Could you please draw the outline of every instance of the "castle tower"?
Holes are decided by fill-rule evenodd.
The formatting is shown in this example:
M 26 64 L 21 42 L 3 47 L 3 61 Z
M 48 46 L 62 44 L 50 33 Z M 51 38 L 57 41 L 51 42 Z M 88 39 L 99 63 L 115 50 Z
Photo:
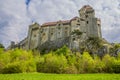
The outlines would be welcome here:
M 99 26 L 98 28 L 97 19 L 95 16 L 95 12 L 94 10 L 91 6 L 87 5 L 86 5 L 82 7 L 79 11 L 80 18 L 84 20 L 85 22 L 84 27 L 85 25 L 84 29 L 85 28 L 86 33 L 88 37 L 101 37 L 101 30 Z M 101 25 L 100 23 L 99 25 Z
M 90 18 L 91 17 L 95 17 L 95 13 L 94 9 L 90 6 L 88 5 L 86 5 L 82 7 L 79 11 L 79 16 L 83 19 L 87 19 L 89 17 Z
M 33 23 L 33 24 L 29 26 L 28 37 L 28 49 L 34 49 L 38 47 L 39 41 L 39 26 L 41 26 L 37 23 Z

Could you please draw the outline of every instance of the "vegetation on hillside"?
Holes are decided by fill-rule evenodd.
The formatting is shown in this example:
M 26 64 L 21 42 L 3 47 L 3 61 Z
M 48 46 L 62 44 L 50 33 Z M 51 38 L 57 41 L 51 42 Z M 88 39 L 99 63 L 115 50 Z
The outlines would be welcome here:
M 0 43 L 0 48 L 4 48 L 3 44 Z
M 120 55 L 116 56 L 118 57 L 113 57 L 108 54 L 104 55 L 102 58 L 102 59 L 98 56 L 97 55 L 91 56 L 88 52 L 78 53 L 80 52 L 72 53 L 72 51 L 70 49 L 65 46 L 63 46 L 63 47 L 55 51 L 52 51 L 46 54 L 42 55 L 36 51 L 26 51 L 21 49 L 17 49 L 5 51 L 1 48 L 0 51 L 0 73 L 17 73 L 32 72 L 49 73 L 60 73 L 58 74 L 65 73 L 71 74 L 86 73 L 120 73 Z

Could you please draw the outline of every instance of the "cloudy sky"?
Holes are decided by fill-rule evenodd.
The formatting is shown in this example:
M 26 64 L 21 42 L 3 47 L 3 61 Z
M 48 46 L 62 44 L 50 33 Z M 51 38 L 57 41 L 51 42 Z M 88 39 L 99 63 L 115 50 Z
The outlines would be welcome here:
M 96 13 L 96 17 L 101 18 L 102 24 L 102 34 L 103 38 L 104 38 L 110 42 L 120 42 L 120 0 L 0 0 L 0 43 L 2 43 L 6 46 L 10 45 L 10 41 L 15 41 L 16 43 L 20 41 L 26 37 L 28 32 L 28 25 L 29 25 L 33 22 L 37 22 L 40 24 L 44 23 L 44 22 L 61 20 L 70 19 L 75 16 L 79 16 L 78 14 L 78 10 L 84 5 L 90 5 L 95 9 Z

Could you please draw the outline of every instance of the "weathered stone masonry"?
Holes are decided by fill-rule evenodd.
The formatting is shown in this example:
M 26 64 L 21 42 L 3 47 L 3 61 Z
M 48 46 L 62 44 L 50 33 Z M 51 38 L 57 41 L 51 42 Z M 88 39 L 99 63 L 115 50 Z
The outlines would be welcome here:
M 75 17 L 69 20 L 52 22 L 48 22 L 41 25 L 40 25 L 37 23 L 35 23 L 29 26 L 29 29 L 27 38 L 24 38 L 26 39 L 22 41 L 18 44 L 16 44 L 20 47 L 18 48 L 22 48 L 27 50 L 32 49 L 37 49 L 42 50 L 46 49 L 47 50 L 56 49 L 64 45 L 66 45 L 70 48 L 72 49 L 76 49 L 79 48 L 81 42 L 85 40 L 89 37 L 97 37 L 102 38 L 101 31 L 101 23 L 100 19 L 99 19 L 95 17 L 95 12 L 94 10 L 91 6 L 87 5 L 86 5 L 82 7 L 78 12 L 80 17 Z M 76 31 L 76 30 L 82 33 L 81 35 L 77 35 L 71 34 L 72 32 Z

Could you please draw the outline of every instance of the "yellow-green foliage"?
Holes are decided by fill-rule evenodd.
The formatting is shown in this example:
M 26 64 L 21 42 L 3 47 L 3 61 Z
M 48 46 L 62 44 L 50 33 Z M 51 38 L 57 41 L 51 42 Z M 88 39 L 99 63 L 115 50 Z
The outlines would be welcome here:
M 107 54 L 101 59 L 98 55 L 92 56 L 87 52 L 83 52 L 83 54 L 78 53 L 80 52 L 73 53 L 65 46 L 56 51 L 52 51 L 46 54 L 42 55 L 38 54 L 40 53 L 36 51 L 28 51 L 20 49 L 16 49 L 12 50 L 4 51 L 4 49 L 0 49 L 0 73 L 18 73 L 31 72 L 35 72 L 52 73 L 68 73 L 72 74 L 85 73 L 100 73 L 104 72 L 111 73 L 120 73 L 120 55 L 116 56 L 118 57 L 113 57 L 108 54 Z
M 35 72 L 36 70 L 36 64 L 34 60 L 34 58 L 31 51 L 27 51 L 19 49 L 15 49 L 15 50 L 4 51 L 0 51 L 1 52 L 3 53 L 0 53 L 0 72 L 3 73 L 13 73 L 28 72 Z
M 58 55 L 52 52 L 48 53 L 50 54 L 46 54 L 43 56 L 38 64 L 39 67 L 37 68 L 39 72 L 43 72 L 52 73 L 62 73 L 62 72 L 65 66 L 66 68 L 67 64 L 67 61 L 65 57 L 66 56 L 60 55 Z

